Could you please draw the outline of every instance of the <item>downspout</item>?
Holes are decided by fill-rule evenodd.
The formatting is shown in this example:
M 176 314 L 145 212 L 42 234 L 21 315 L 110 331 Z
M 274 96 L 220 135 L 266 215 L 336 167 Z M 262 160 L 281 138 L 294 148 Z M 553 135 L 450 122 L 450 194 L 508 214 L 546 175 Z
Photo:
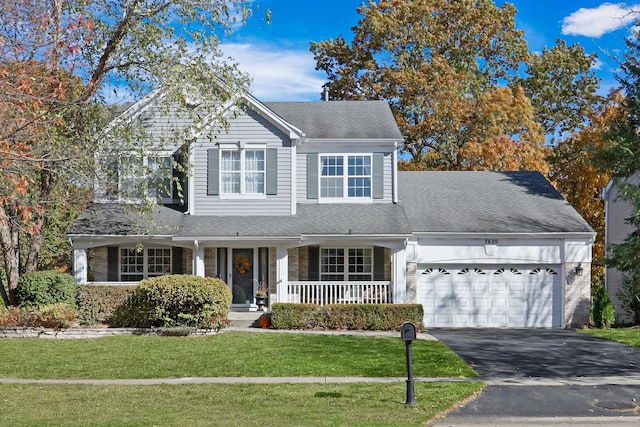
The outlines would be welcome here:
M 398 174 L 397 167 L 398 157 L 397 152 L 398 148 L 397 147 L 398 143 L 394 141 L 394 149 L 392 155 L 392 163 L 393 161 L 392 168 L 393 172 L 392 193 L 392 200 L 394 204 L 398 204 Z

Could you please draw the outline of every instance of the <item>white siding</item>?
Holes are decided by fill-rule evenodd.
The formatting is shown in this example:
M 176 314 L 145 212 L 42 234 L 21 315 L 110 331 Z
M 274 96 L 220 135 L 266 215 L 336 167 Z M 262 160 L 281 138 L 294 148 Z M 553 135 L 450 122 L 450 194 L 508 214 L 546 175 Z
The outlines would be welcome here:
M 318 203 L 318 199 L 307 199 L 307 153 L 298 153 L 296 162 L 297 184 L 297 199 L 298 203 Z M 393 201 L 392 197 L 393 187 L 393 158 L 392 153 L 384 153 L 384 195 L 382 199 L 372 199 L 372 203 L 388 203 Z M 335 151 L 334 153 L 342 153 L 345 151 Z M 359 152 L 356 154 L 362 154 L 367 152 Z
M 206 138 L 200 139 L 194 146 L 194 167 L 193 171 L 195 215 L 289 215 L 291 211 L 291 147 L 288 138 L 264 119 L 251 110 L 245 114 L 231 121 L 228 131 L 217 136 L 215 142 L 224 143 L 236 143 L 241 140 L 250 143 L 265 143 L 268 148 L 278 148 L 278 156 L 277 195 L 264 196 L 260 198 L 229 198 L 207 195 L 207 150 L 211 148 L 217 148 L 216 144 Z

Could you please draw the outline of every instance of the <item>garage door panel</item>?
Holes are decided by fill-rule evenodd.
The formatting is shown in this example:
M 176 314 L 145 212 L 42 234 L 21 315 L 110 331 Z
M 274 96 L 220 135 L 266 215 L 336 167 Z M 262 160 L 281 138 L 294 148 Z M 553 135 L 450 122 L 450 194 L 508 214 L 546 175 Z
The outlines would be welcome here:
M 432 274 L 420 274 L 417 294 L 419 302 L 425 307 L 424 324 L 428 327 L 462 327 L 466 326 L 479 327 L 544 327 L 561 326 L 560 317 L 562 312 L 561 295 L 561 284 L 556 269 L 540 268 L 533 266 L 498 266 L 494 267 L 480 266 L 470 266 L 448 267 L 444 269 L 432 266 L 425 266 L 423 272 L 432 272 Z

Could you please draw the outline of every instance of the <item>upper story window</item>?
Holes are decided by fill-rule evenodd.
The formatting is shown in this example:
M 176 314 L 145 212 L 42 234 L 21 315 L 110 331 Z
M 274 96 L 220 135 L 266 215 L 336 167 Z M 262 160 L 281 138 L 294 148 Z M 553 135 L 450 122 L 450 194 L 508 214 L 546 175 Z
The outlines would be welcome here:
M 371 198 L 372 178 L 371 155 L 324 155 L 320 157 L 320 198 Z
M 221 150 L 220 168 L 221 188 L 221 194 L 265 194 L 265 150 L 246 149 L 248 150 Z
M 278 194 L 278 170 L 278 148 L 265 148 L 266 144 L 248 144 L 244 147 L 231 147 L 229 143 L 220 148 L 213 148 L 207 149 L 207 195 L 212 196 L 245 196 L 258 198 Z
M 125 200 L 140 200 L 144 198 L 155 199 L 160 203 L 173 203 L 173 180 L 174 172 L 172 156 L 156 156 L 144 157 L 135 155 L 123 156 L 116 161 L 109 162 L 107 173 L 107 182 L 97 182 L 98 187 L 104 187 L 104 197 L 110 200 L 114 199 Z

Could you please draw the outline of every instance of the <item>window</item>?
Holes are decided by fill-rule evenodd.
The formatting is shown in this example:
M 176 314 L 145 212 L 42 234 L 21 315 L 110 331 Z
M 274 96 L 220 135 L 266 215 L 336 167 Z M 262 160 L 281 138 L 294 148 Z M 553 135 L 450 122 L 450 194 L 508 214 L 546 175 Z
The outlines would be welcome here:
M 371 248 L 321 248 L 320 253 L 320 280 L 325 281 L 371 281 L 373 278 L 373 252 Z
M 136 248 L 120 248 L 120 280 L 128 282 L 130 281 L 135 282 L 148 278 L 167 274 L 171 274 L 172 259 L 170 248 L 146 248 L 142 249 Z
M 247 150 L 222 150 L 220 164 L 221 190 L 222 194 L 265 194 L 265 150 Z
M 158 202 L 163 203 L 171 203 L 173 200 L 172 193 L 173 163 L 171 157 L 150 157 L 148 160 L 149 176 L 150 174 L 148 193 L 150 197 L 156 197 Z
M 372 174 L 371 159 L 371 155 L 329 155 L 327 156 L 321 156 L 320 167 L 320 198 L 371 198 Z

